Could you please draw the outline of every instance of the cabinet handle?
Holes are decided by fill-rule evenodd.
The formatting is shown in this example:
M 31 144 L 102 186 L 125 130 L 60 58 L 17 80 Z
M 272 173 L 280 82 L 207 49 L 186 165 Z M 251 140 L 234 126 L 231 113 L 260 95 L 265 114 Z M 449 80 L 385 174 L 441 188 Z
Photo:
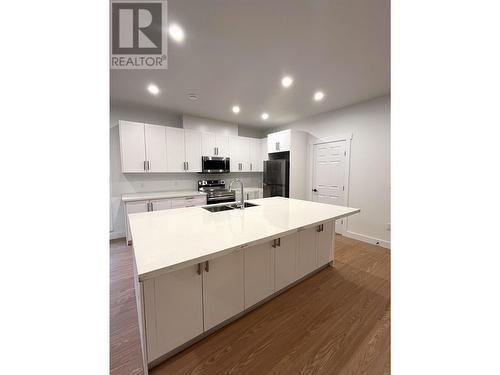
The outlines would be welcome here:
M 321 232 L 321 225 L 318 225 L 317 230 L 317 232 Z
M 189 162 L 186 162 L 186 169 L 188 172 L 189 168 Z
M 198 263 L 197 272 L 198 275 L 201 275 L 202 270 L 201 267 L 201 263 Z
M 216 150 L 217 148 L 217 157 L 219 155 L 219 151 L 217 146 Z
M 279 150 L 278 143 L 277 141 L 275 144 L 275 148 L 277 152 Z
M 217 149 L 218 148 L 214 147 L 214 155 L 217 155 Z
M 147 202 L 147 212 L 150 212 L 150 202 Z
M 150 169 L 150 161 L 147 161 L 147 168 L 149 172 Z
M 143 167 L 144 171 L 147 171 L 147 165 L 145 160 L 143 163 Z
M 209 261 L 206 261 L 205 264 L 205 272 L 209 272 Z
M 280 149 L 280 142 L 278 142 L 278 152 Z
M 250 171 L 254 170 L 253 169 L 252 163 L 250 163 Z
M 321 224 L 321 231 L 324 231 L 324 224 Z
M 155 211 L 154 210 L 153 202 L 150 203 L 151 211 Z
M 275 238 L 273 241 L 272 247 L 275 248 L 277 247 L 277 241 Z
M 278 238 L 277 241 L 277 246 L 280 247 L 281 247 L 281 238 Z

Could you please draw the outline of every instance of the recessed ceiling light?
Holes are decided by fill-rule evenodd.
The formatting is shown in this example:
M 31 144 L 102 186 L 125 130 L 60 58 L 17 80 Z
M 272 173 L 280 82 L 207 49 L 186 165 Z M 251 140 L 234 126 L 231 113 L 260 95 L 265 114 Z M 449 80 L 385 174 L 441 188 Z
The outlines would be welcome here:
M 168 30 L 169 32 L 170 37 L 176 42 L 180 43 L 184 41 L 185 35 L 183 30 L 179 25 L 174 23 L 175 24 L 171 24 Z
M 188 93 L 188 98 L 191 100 L 198 100 L 199 98 L 197 94 L 191 93 L 189 95 Z
M 156 95 L 158 94 L 160 90 L 159 89 L 155 84 L 151 84 L 148 86 L 148 90 L 151 94 Z
M 238 114 L 240 111 L 240 107 L 236 105 L 232 107 L 232 111 L 236 114 Z
M 293 80 L 290 76 L 286 76 L 284 77 L 283 77 L 281 82 L 283 87 L 287 88 L 291 86 L 293 82 Z
M 266 113 L 262 113 L 261 117 L 263 120 L 267 120 L 269 117 L 270 116 Z
M 314 94 L 314 99 L 315 101 L 319 101 L 323 99 L 324 97 L 324 93 L 320 91 L 319 91 Z

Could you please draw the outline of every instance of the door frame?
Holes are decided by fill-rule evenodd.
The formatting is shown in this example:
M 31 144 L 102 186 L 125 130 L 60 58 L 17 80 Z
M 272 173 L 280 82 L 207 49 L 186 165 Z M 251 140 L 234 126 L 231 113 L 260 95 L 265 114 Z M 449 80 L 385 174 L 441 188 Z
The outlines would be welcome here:
M 345 146 L 346 154 L 345 159 L 344 182 L 345 189 L 344 192 L 344 202 L 345 206 L 349 206 L 349 186 L 350 162 L 352 133 L 345 134 L 336 136 L 322 139 L 317 138 L 309 141 L 309 188 L 308 199 L 313 202 L 313 194 L 312 190 L 314 181 L 314 170 L 315 172 L 314 163 L 314 146 L 316 145 L 333 142 L 340 142 L 345 141 Z M 348 219 L 346 216 L 343 220 L 343 224 L 340 232 L 344 235 L 347 231 Z

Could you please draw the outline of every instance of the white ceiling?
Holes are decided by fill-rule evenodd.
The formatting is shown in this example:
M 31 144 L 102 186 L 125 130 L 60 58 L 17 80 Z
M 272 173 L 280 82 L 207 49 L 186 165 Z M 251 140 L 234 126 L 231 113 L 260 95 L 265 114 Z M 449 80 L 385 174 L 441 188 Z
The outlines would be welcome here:
M 388 0 L 168 0 L 169 21 L 181 24 L 187 37 L 181 46 L 169 40 L 168 70 L 111 70 L 111 103 L 117 105 L 139 105 L 266 128 L 291 122 L 310 116 L 390 93 L 390 5 Z M 286 73 L 294 78 L 293 86 L 285 90 L 281 85 L 281 79 Z M 157 96 L 150 95 L 146 88 L 149 83 L 156 83 L 162 92 Z M 312 96 L 317 89 L 323 91 L 326 97 L 320 102 L 314 102 Z M 242 108 L 238 116 L 234 115 L 231 110 L 234 103 Z M 198 94 L 200 100 L 192 101 L 186 96 L 190 93 Z M 265 111 L 271 116 L 268 121 L 261 120 L 260 114 Z

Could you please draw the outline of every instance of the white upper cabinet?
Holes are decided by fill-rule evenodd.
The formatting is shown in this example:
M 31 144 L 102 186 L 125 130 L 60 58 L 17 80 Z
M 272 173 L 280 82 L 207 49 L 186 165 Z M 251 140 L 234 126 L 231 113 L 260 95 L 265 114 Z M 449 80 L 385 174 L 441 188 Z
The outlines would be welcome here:
M 144 124 L 144 129 L 146 150 L 147 172 L 167 172 L 167 148 L 165 136 L 166 132 L 164 126 Z
M 225 157 L 229 157 L 229 136 L 220 134 L 216 134 L 216 141 L 217 155 L 215 156 Z
M 263 170 L 262 147 L 261 148 L 262 143 L 260 139 L 249 138 L 249 151 L 250 157 L 249 170 L 256 172 L 262 172 Z
M 165 126 L 160 126 L 124 121 L 120 121 L 119 124 L 121 157 L 123 173 L 152 172 L 167 172 L 167 152 L 165 136 Z
M 204 330 L 206 331 L 224 321 L 244 310 L 244 255 L 242 250 L 229 254 L 203 263 L 203 296 L 204 318 Z
M 250 146 L 248 138 L 240 137 L 235 137 L 235 143 L 230 148 L 229 141 L 229 136 L 221 134 L 206 133 L 193 129 L 176 128 L 125 121 L 119 121 L 119 130 L 122 173 L 137 173 L 192 172 L 202 172 L 201 156 L 210 156 L 229 157 L 231 152 L 235 153 L 236 164 L 232 165 L 234 171 L 250 171 Z
M 230 168 L 231 172 L 246 172 L 250 171 L 250 139 L 245 137 L 233 136 L 229 136 L 229 146 Z
M 274 293 L 275 289 L 275 260 L 273 244 L 275 241 L 258 245 L 245 250 L 244 258 L 245 274 L 245 308 L 248 308 L 259 302 Z
M 277 152 L 290 151 L 291 139 L 291 130 L 285 130 L 279 132 L 268 134 L 267 141 L 268 139 L 268 153 L 273 153 Z
M 201 160 L 202 154 L 202 133 L 198 131 L 189 129 L 184 129 L 185 145 L 185 150 L 186 172 L 201 172 L 202 170 Z
M 179 128 L 166 127 L 166 134 L 167 156 L 167 172 L 185 172 L 185 151 L 184 130 Z
M 122 173 L 146 172 L 146 152 L 145 139 L 144 124 L 125 121 L 119 121 L 119 129 Z
M 220 134 L 208 133 L 202 133 L 202 156 L 206 156 L 229 157 L 229 136 Z
M 216 156 L 216 135 L 212 133 L 202 133 L 202 156 Z
M 267 138 L 263 138 L 262 140 L 261 138 L 261 155 L 262 161 L 264 161 L 269 160 L 268 151 L 268 142 Z

